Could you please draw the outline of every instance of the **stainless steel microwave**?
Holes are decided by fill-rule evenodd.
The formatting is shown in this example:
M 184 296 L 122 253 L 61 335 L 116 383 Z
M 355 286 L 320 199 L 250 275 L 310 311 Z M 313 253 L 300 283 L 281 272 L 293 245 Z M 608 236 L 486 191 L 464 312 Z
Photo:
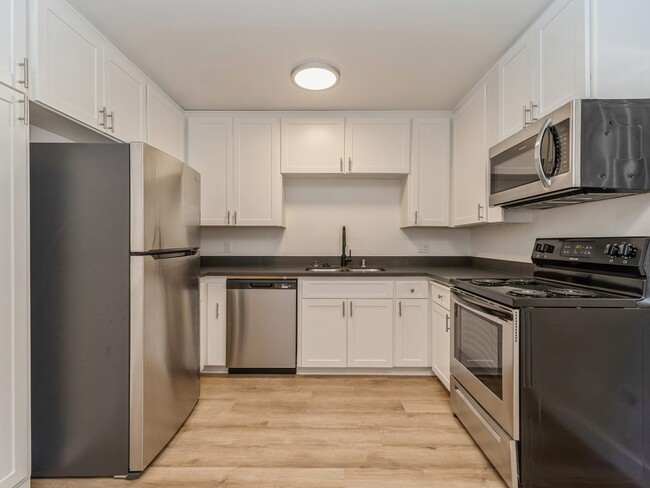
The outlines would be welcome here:
M 490 149 L 490 206 L 525 207 L 543 209 L 635 194 L 650 191 L 650 99 L 620 100 L 585 99 L 572 101 L 506 139 Z

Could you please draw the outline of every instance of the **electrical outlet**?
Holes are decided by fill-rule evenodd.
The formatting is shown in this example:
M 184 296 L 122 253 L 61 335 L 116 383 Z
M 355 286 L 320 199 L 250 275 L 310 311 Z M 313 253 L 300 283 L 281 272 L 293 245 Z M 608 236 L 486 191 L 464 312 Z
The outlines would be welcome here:
M 429 241 L 419 241 L 417 245 L 418 253 L 429 253 L 430 249 L 430 245 Z
M 231 245 L 231 241 L 227 240 L 225 240 L 224 243 L 224 253 L 230 253 L 232 252 Z

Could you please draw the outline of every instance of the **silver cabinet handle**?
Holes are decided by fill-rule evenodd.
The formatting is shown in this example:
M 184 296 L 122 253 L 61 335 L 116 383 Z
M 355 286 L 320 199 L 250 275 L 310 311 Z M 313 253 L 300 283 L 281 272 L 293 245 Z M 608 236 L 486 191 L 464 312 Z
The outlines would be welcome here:
M 402 314 L 402 302 L 400 301 L 398 303 L 398 307 L 399 315 L 401 318 Z
M 479 202 L 477 205 L 477 217 L 479 221 L 483 220 L 484 216 L 483 218 L 482 211 L 483 207 Z
M 231 213 L 229 209 L 227 212 L 227 225 L 230 225 L 231 223 Z
M 443 298 L 441 294 L 439 294 L 438 293 L 437 298 L 441 300 Z
M 23 80 L 19 80 L 18 83 L 23 84 L 25 88 L 29 88 L 29 62 L 28 58 L 24 58 L 22 63 L 18 63 L 20 64 L 17 66 L 23 67 L 24 71 L 24 75 Z
M 350 301 L 349 308 L 350 312 L 349 316 L 352 317 L 353 317 L 353 303 L 354 302 Z
M 343 157 L 341 157 L 340 160 L 340 172 L 343 173 L 344 171 L 344 166 L 343 168 L 344 163 L 343 161 Z
M 450 316 L 448 315 L 446 315 L 446 332 L 449 332 L 450 328 Z
M 102 109 L 99 110 L 99 114 L 101 115 L 101 120 L 99 121 L 99 125 L 106 128 L 107 118 L 107 113 L 105 105 Z
M 18 117 L 18 121 L 19 120 L 23 121 L 24 125 L 29 125 L 29 98 L 27 94 L 26 94 L 24 95 L 23 96 L 23 100 L 19 100 L 19 103 L 23 104 L 23 117 Z
M 235 211 L 233 215 L 233 224 L 236 225 L 237 225 L 237 211 Z
M 530 110 L 525 104 L 523 107 L 523 126 L 524 128 L 528 126 L 529 124 L 528 115 L 530 111 Z
M 414 213 L 415 219 L 415 225 L 418 225 L 418 211 L 415 211 L 415 215 Z
M 352 170 L 352 160 L 350 156 L 348 159 L 348 171 L 351 172 Z
M 219 316 L 219 304 L 217 301 L 216 306 L 216 317 L 218 320 Z
M 530 110 L 529 108 L 530 116 L 530 122 L 531 124 L 536 121 L 539 119 L 534 116 L 534 109 L 538 108 L 538 105 L 536 104 L 532 101 L 530 101 Z
M 106 129 L 108 130 L 111 130 L 113 134 L 115 131 L 115 120 L 114 111 L 111 111 L 110 114 L 106 115 L 107 119 L 110 118 L 111 122 L 111 124 L 109 128 L 107 125 Z
M 342 316 L 344 317 L 346 316 L 345 311 L 345 301 L 343 301 L 342 304 Z

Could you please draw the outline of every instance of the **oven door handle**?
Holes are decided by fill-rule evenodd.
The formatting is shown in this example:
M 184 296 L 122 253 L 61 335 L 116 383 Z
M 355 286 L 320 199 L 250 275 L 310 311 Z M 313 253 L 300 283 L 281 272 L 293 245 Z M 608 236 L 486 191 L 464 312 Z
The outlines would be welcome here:
M 452 291 L 452 298 L 462 307 L 468 309 L 486 318 L 494 320 L 495 318 L 507 323 L 512 323 L 514 319 L 514 310 L 501 306 L 489 301 L 455 288 Z

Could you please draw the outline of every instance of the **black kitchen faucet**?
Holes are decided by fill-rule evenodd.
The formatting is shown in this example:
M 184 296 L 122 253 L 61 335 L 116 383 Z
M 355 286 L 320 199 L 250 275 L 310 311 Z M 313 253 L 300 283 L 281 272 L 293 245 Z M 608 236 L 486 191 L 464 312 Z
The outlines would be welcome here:
M 342 246 L 341 263 L 341 267 L 346 267 L 348 263 L 352 262 L 351 255 L 351 250 L 349 251 L 349 255 L 346 255 L 346 246 L 347 248 L 346 239 L 346 228 L 344 225 L 342 228 Z

